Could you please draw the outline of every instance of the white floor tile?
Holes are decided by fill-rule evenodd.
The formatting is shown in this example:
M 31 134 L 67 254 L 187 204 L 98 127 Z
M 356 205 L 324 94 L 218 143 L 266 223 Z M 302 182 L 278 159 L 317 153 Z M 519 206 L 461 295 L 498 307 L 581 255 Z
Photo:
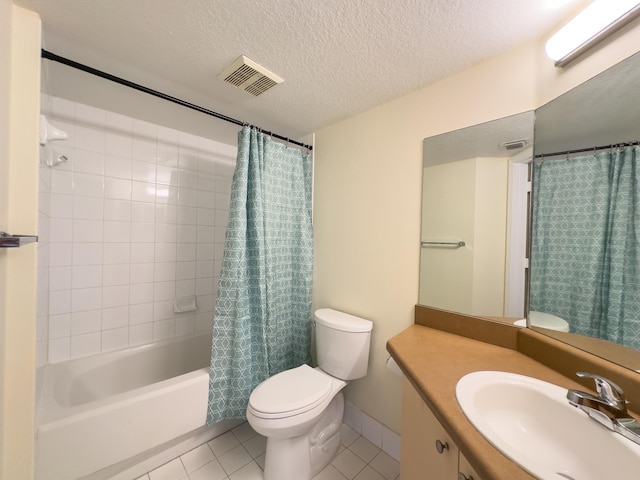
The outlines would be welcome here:
M 366 463 L 368 463 L 375 458 L 377 454 L 382 450 L 378 447 L 372 443 L 364 437 L 360 437 L 351 444 L 348 448 Z
M 219 462 L 227 473 L 229 475 L 235 472 L 253 460 L 249 453 L 247 451 L 242 445 L 238 445 L 237 447 L 218 457 Z
M 369 464 L 372 468 L 382 475 L 386 480 L 395 480 L 400 472 L 400 466 L 399 462 L 389 455 L 382 450 Z
M 218 461 L 214 459 L 214 461 L 208 463 L 197 470 L 189 474 L 189 480 L 225 480 L 228 478 L 226 473 Z
M 187 473 L 184 468 L 182 463 L 178 457 L 170 462 L 154 470 L 149 473 L 150 480 L 182 480 L 187 478 Z
M 334 466 L 330 464 L 324 469 L 315 477 L 311 480 L 347 480 L 347 478 L 338 471 Z
M 238 446 L 240 443 L 235 436 L 231 431 L 229 431 L 222 435 L 211 440 L 208 444 L 214 454 L 218 457 Z
M 255 461 L 262 470 L 264 470 L 265 464 L 265 454 L 263 454 L 261 455 L 255 459 Z
M 240 442 L 243 443 L 257 435 L 257 434 L 252 428 L 248 422 L 246 422 L 236 427 L 232 431 L 233 433 Z
M 267 438 L 260 435 L 256 435 L 242 443 L 245 448 L 254 459 L 260 456 L 266 452 L 266 446 Z
M 255 462 L 251 462 L 240 469 L 234 473 L 228 478 L 231 480 L 263 480 L 263 471 L 258 466 Z
M 366 466 L 365 462 L 348 449 L 346 449 L 334 459 L 331 463 L 341 473 L 350 480 L 354 479 L 357 474 Z
M 342 445 L 348 446 L 356 440 L 360 435 L 354 430 L 345 424 L 343 423 L 340 429 L 341 437 L 341 441 Z
M 187 472 L 191 473 L 210 462 L 215 460 L 215 456 L 207 444 L 203 444 L 181 456 L 182 462 Z
M 232 430 L 196 448 L 167 464 L 136 480 L 263 480 L 263 473 L 265 457 L 266 438 L 256 433 L 248 424 L 244 423 Z M 344 423 L 341 428 L 341 444 L 337 454 L 332 463 L 316 476 L 313 480 L 399 480 L 399 462 Z
M 385 480 L 384 477 L 377 472 L 369 466 L 366 466 L 355 478 L 354 480 Z

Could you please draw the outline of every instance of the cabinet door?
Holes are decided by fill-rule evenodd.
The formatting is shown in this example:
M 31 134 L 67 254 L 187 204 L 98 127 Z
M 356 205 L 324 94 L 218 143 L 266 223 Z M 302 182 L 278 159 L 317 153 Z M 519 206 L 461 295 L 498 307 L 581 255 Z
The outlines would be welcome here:
M 458 448 L 452 441 L 431 411 L 407 379 L 403 377 L 402 408 L 402 422 L 400 476 L 403 480 L 456 480 L 458 472 Z M 447 447 L 440 453 L 436 445 L 437 440 Z
M 480 476 L 479 476 L 471 466 L 465 456 L 460 453 L 459 456 L 459 471 L 458 480 L 481 480 Z

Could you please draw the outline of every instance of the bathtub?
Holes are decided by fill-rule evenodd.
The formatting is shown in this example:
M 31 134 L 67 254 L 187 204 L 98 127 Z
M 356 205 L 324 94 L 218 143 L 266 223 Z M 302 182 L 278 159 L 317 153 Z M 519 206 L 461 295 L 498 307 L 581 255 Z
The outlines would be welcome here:
M 210 360 L 211 334 L 191 336 L 68 361 L 46 366 L 36 420 L 36 479 L 41 480 L 74 480 L 92 475 L 150 451 L 199 429 L 205 425 L 208 397 L 208 376 Z

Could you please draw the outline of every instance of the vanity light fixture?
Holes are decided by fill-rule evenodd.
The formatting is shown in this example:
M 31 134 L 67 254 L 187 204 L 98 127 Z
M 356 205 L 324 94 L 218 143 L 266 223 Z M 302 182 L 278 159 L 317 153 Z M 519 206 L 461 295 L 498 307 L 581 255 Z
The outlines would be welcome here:
M 562 67 L 608 36 L 640 15 L 640 0 L 595 0 L 549 39 L 546 44 L 546 53 L 554 61 L 557 67 Z

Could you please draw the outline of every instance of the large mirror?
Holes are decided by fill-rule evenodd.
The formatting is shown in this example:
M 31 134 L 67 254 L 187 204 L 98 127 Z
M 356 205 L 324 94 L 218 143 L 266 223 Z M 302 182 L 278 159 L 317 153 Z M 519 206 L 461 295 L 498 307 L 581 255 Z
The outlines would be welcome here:
M 640 54 L 636 54 L 545 105 L 537 110 L 424 139 L 424 156 L 420 286 L 419 304 L 486 317 L 522 317 L 531 310 L 527 322 L 530 328 L 640 372 L 640 224 L 628 218 L 616 220 L 625 235 L 614 243 L 604 213 L 615 203 L 616 211 L 640 215 L 640 169 L 635 162 L 640 156 L 640 147 L 619 145 L 640 141 Z M 602 282 L 585 282 L 583 269 L 595 268 Z M 528 203 L 527 182 L 533 182 L 533 197 L 531 201 L 531 226 L 527 228 Z M 597 226 L 604 229 L 604 239 L 590 245 Z M 596 205 L 594 192 L 609 199 L 609 206 Z M 575 192 L 568 185 L 592 184 L 591 190 Z M 594 169 L 580 161 L 593 157 L 600 161 Z M 525 259 L 527 247 L 531 250 L 531 272 L 527 271 Z M 615 188 L 625 190 L 627 197 L 610 197 Z M 618 172 L 612 158 L 623 160 L 624 168 Z M 586 250 L 596 250 L 589 261 L 580 256 Z M 605 296 L 610 284 L 617 285 L 616 294 Z M 565 217 L 552 216 L 551 206 L 560 211 Z M 580 271 L 578 280 L 562 277 Z M 614 244 L 613 253 L 603 249 L 607 244 Z M 582 225 L 582 237 L 572 230 Z M 610 185 L 607 177 L 615 177 L 619 179 Z M 531 140 L 535 116 L 535 140 Z M 605 272 L 615 274 L 602 281 Z
M 477 316 L 523 318 L 525 310 L 527 203 L 528 165 L 531 160 L 534 123 L 534 112 L 527 112 L 425 139 L 423 143 L 423 181 L 420 283 L 419 303 L 430 306 Z
M 640 210 L 640 53 L 631 57 L 536 110 L 531 223 L 530 321 L 532 328 L 540 329 L 533 320 L 537 315 L 565 328 L 542 329 L 545 333 L 596 353 L 635 370 L 640 368 Z

